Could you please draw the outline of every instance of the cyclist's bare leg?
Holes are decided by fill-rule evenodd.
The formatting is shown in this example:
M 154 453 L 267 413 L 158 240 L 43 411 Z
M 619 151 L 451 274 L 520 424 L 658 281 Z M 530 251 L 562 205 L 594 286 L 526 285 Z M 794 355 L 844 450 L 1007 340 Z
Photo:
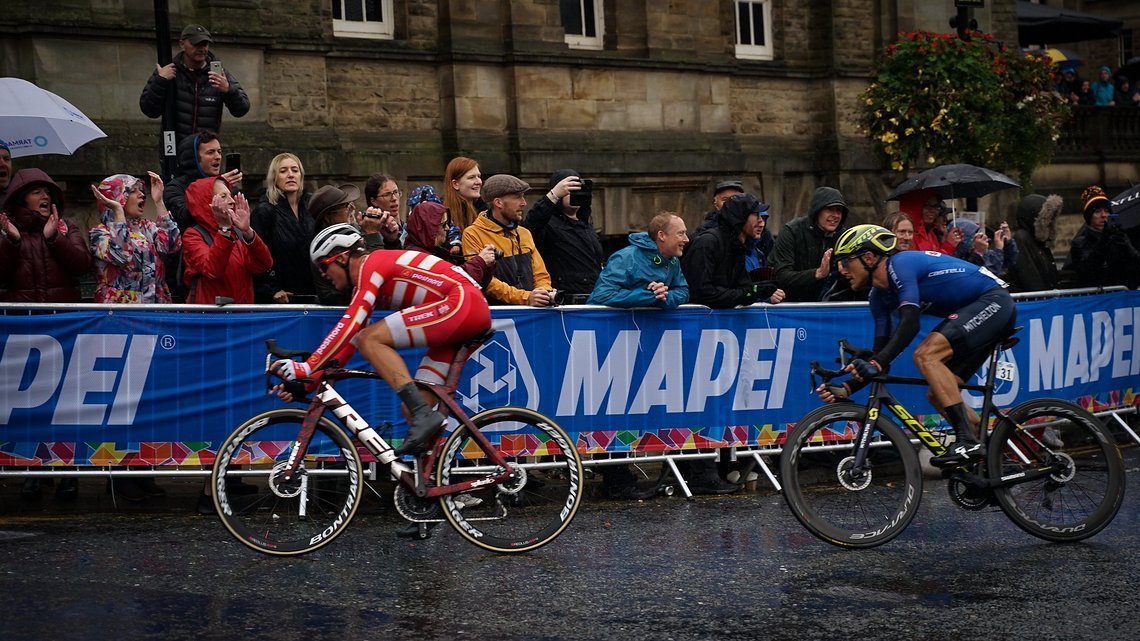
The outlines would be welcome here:
M 953 349 L 946 337 L 939 332 L 932 332 L 915 349 L 914 360 L 929 385 L 929 398 L 954 429 L 957 438 L 956 443 L 941 454 L 932 458 L 931 463 L 939 467 L 954 466 L 981 458 L 985 453 L 978 441 L 973 427 L 976 417 L 971 418 L 973 412 L 962 400 L 958 385 L 959 379 L 946 364 L 953 356 Z
M 930 394 L 940 411 L 950 405 L 961 402 L 961 398 L 957 378 L 945 364 L 953 357 L 953 348 L 943 334 L 932 332 L 914 350 L 914 362 L 929 384 Z
M 383 322 L 371 324 L 357 333 L 353 340 L 361 354 L 400 397 L 403 402 L 402 410 L 409 425 L 409 435 L 396 451 L 399 455 L 422 450 L 427 445 L 427 440 L 437 432 L 443 421 L 442 416 L 429 407 L 430 396 L 415 388 L 409 371 L 405 362 L 393 346 L 394 342 L 389 327 Z
M 412 381 L 410 373 L 404 360 L 392 346 L 393 340 L 388 326 L 383 323 L 372 323 L 358 332 L 353 340 L 360 353 L 376 370 L 381 376 L 394 390 L 398 390 Z
M 963 404 L 959 387 L 960 379 L 945 365 L 954 355 L 953 349 L 946 337 L 939 332 L 932 332 L 914 349 L 914 362 L 929 384 L 928 399 L 953 426 L 954 421 L 952 416 L 947 415 L 946 408 L 956 405 L 962 406 L 969 425 L 974 428 L 979 420 L 974 410 Z

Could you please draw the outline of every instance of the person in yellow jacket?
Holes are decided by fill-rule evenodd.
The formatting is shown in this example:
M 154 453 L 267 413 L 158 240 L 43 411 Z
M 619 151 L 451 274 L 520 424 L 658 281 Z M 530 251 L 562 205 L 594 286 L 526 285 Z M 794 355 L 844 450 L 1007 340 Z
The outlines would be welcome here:
M 529 183 L 511 175 L 497 174 L 487 179 L 482 185 L 482 196 L 489 208 L 462 232 L 462 243 L 464 255 L 475 255 L 489 243 L 502 253 L 502 257 L 496 259 L 497 274 L 485 288 L 485 295 L 491 303 L 543 307 L 555 304 L 555 292 L 552 288 L 550 276 L 529 230 L 520 226 L 527 204 L 524 193 L 530 189 Z

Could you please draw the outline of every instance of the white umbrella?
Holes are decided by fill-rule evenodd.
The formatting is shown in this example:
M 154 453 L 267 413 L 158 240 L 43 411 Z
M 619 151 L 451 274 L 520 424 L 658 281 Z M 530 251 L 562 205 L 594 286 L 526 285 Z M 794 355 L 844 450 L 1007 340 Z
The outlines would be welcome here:
M 12 157 L 54 154 L 70 155 L 78 148 L 94 139 L 106 137 L 105 133 L 86 116 L 66 100 L 23 79 L 5 77 L 0 79 L 0 138 L 9 148 Z

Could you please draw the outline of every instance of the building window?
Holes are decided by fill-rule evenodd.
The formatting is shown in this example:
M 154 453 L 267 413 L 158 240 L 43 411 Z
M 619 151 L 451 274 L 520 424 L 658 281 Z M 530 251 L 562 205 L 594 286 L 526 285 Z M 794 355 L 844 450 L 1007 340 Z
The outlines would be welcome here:
M 335 36 L 344 37 L 382 39 L 392 39 L 394 34 L 392 0 L 332 0 L 333 32 Z
M 603 46 L 603 38 L 604 30 L 602 0 L 560 0 L 560 12 L 565 35 L 565 41 L 570 48 L 602 50 Z
M 771 10 L 772 0 L 737 0 L 736 5 L 736 16 L 737 36 L 735 50 L 736 57 L 743 59 L 770 60 L 774 59 L 772 43 Z

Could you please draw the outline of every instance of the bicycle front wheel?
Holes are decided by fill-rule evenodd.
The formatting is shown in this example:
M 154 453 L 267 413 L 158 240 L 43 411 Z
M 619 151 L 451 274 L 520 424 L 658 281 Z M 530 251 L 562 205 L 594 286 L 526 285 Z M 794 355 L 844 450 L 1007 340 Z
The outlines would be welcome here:
M 865 407 L 847 403 L 823 406 L 805 415 L 788 434 L 781 455 L 780 473 L 784 497 L 794 516 L 813 534 L 825 541 L 844 548 L 870 548 L 888 542 L 904 530 L 916 514 L 922 494 L 922 474 L 915 449 L 901 429 L 881 417 L 874 423 L 863 469 L 854 469 L 854 438 L 868 414 Z
M 552 541 L 566 529 L 580 505 L 583 489 L 583 466 L 575 444 L 559 426 L 547 417 L 526 408 L 506 407 L 481 412 L 470 420 L 490 442 L 498 454 L 512 467 L 520 471 L 519 478 L 506 484 L 489 485 L 469 492 L 441 496 L 444 518 L 468 541 L 485 549 L 501 553 L 514 553 L 534 550 Z M 441 486 L 479 478 L 503 471 L 492 463 L 467 426 L 461 425 L 446 439 L 437 469 L 436 483 Z
M 994 494 L 1001 508 L 1014 523 L 1027 532 L 1042 539 L 1057 542 L 1079 541 L 1095 535 L 1113 520 L 1123 500 L 1125 484 L 1125 474 L 1123 460 L 1111 434 L 1096 417 L 1077 405 L 1056 399 L 1037 399 L 1020 404 L 1009 411 L 1009 421 L 999 421 L 991 435 L 987 459 L 988 472 L 992 480 L 1011 480 L 1014 484 L 996 488 Z M 1053 467 L 1053 472 L 1043 476 L 1033 476 L 1034 471 Z M 1017 482 L 1028 473 L 1032 480 Z
M 281 408 L 260 414 L 246 421 L 229 436 L 218 451 L 211 478 L 215 507 L 226 529 L 243 544 L 261 553 L 286 556 L 311 552 L 328 544 L 344 531 L 359 506 L 363 487 L 361 461 L 353 443 L 338 426 L 325 416 L 320 419 L 295 475 L 289 482 L 283 478 L 284 469 L 294 452 L 306 412 L 296 408 Z

